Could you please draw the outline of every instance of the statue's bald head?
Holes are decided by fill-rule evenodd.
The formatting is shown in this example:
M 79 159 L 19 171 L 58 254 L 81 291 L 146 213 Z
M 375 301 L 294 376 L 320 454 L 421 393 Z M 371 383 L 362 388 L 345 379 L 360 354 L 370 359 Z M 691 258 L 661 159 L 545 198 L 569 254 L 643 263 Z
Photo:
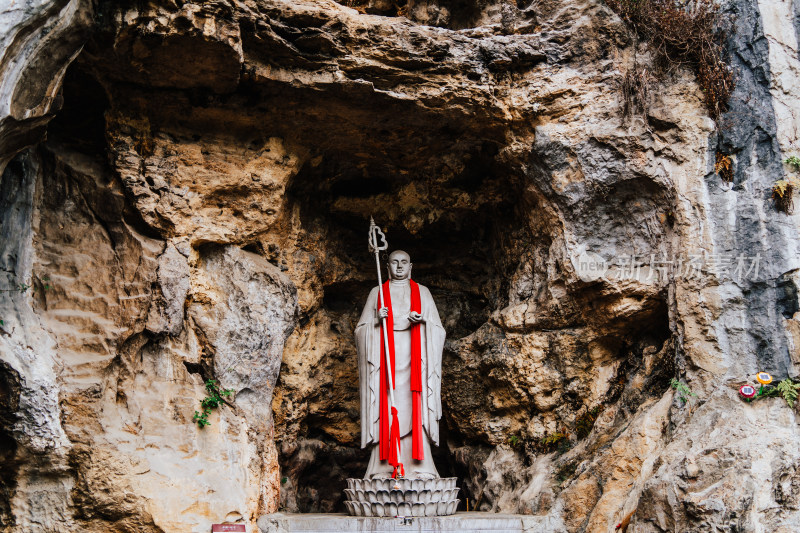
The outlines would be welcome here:
M 410 255 L 406 252 L 402 250 L 394 250 L 389 256 L 389 262 L 391 262 L 393 258 L 400 255 L 404 256 L 409 263 L 410 263 Z
M 390 277 L 394 280 L 405 280 L 410 278 L 412 266 L 410 255 L 406 252 L 402 250 L 395 250 L 389 255 L 388 262 Z

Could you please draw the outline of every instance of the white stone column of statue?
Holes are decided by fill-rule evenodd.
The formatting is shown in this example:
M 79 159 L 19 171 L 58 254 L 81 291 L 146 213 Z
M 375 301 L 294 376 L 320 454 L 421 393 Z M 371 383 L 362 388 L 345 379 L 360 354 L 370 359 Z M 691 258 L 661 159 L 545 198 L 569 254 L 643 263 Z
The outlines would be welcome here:
M 389 255 L 389 287 L 393 320 L 395 359 L 395 382 L 394 395 L 400 430 L 400 462 L 404 464 L 406 478 L 439 478 L 432 458 L 431 444 L 439 445 L 439 421 L 441 417 L 441 363 L 445 332 L 430 291 L 419 283 L 420 312 L 411 312 L 411 278 L 412 264 L 409 254 L 398 250 Z M 366 479 L 391 476 L 393 468 L 386 460 L 381 461 L 379 455 L 379 431 L 381 335 L 381 319 L 388 317 L 388 308 L 378 309 L 379 287 L 374 287 L 370 294 L 355 331 L 360 381 L 362 447 L 372 446 L 371 458 L 365 475 Z M 412 456 L 412 418 L 411 359 L 412 325 L 420 324 L 421 349 L 423 460 L 415 460 Z

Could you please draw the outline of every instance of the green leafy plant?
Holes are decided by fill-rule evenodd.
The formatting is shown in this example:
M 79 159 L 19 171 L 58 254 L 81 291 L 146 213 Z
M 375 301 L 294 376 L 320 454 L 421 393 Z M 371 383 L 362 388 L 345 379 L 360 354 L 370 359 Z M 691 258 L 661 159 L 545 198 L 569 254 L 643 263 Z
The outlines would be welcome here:
M 546 446 L 550 446 L 556 444 L 567 437 L 566 433 L 556 432 L 546 436 L 541 439 L 541 443 Z
M 9 288 L 0 289 L 0 292 L 17 292 L 24 293 L 31 289 L 36 290 L 30 282 L 22 282 L 20 283 L 16 283 L 13 287 Z M 51 289 L 52 287 L 50 284 L 50 278 L 47 274 L 40 280 L 43 282 L 42 289 L 46 291 Z
M 24 283 L 19 283 L 15 284 L 12 288 L 0 289 L 0 292 L 18 292 L 23 293 L 30 289 L 32 285 L 22 282 Z
M 201 402 L 202 412 L 194 411 L 193 421 L 197 423 L 200 428 L 210 425 L 208 418 L 212 410 L 227 402 L 224 398 L 230 397 L 235 392 L 231 389 L 220 389 L 217 380 L 210 379 L 205 382 L 205 386 L 207 395 Z
M 689 386 L 676 378 L 672 378 L 670 382 L 671 387 L 676 391 L 680 400 L 682 405 L 685 405 L 689 401 L 691 397 L 696 397 L 697 395 L 690 390 Z
M 520 437 L 516 435 L 511 435 L 508 439 L 509 444 L 513 447 L 517 447 L 520 443 L 521 441 Z
M 794 171 L 800 171 L 800 158 L 796 155 L 795 155 L 787 157 L 784 162 L 788 165 L 793 168 Z
M 570 449 L 569 435 L 564 428 L 562 431 L 558 431 L 544 436 L 536 442 L 535 447 L 539 452 L 548 453 L 558 451 L 561 455 Z
M 798 397 L 798 389 L 800 389 L 800 384 L 794 383 L 793 379 L 787 378 L 780 382 L 765 395 L 782 397 L 790 408 L 794 408 L 795 403 Z

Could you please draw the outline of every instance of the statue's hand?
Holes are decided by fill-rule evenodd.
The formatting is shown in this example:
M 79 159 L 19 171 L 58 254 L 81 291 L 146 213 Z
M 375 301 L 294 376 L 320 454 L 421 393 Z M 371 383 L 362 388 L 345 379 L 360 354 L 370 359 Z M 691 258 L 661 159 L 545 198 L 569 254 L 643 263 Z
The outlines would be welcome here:
M 411 312 L 408 316 L 410 322 L 415 323 L 423 323 L 426 321 L 425 320 L 422 314 L 415 312 Z
M 378 310 L 378 318 L 381 319 L 388 318 L 389 312 L 387 307 L 383 307 Z

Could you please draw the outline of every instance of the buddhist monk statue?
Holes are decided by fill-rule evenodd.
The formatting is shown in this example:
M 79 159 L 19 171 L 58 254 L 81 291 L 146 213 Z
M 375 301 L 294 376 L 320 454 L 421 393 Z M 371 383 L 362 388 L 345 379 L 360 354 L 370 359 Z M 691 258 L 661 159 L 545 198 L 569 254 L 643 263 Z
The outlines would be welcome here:
M 397 463 L 403 463 L 405 478 L 439 478 L 432 457 L 430 444 L 439 445 L 439 421 L 441 417 L 441 365 L 445 333 L 435 304 L 429 290 L 411 279 L 412 263 L 408 253 L 398 250 L 391 253 L 388 260 L 389 280 L 371 291 L 355 331 L 360 382 L 362 448 L 371 447 L 371 456 L 365 478 L 391 477 Z M 389 404 L 387 370 L 393 371 L 395 418 Z M 388 363 L 385 354 L 383 319 L 385 319 L 390 359 Z M 383 308 L 379 294 L 379 288 L 383 293 Z

